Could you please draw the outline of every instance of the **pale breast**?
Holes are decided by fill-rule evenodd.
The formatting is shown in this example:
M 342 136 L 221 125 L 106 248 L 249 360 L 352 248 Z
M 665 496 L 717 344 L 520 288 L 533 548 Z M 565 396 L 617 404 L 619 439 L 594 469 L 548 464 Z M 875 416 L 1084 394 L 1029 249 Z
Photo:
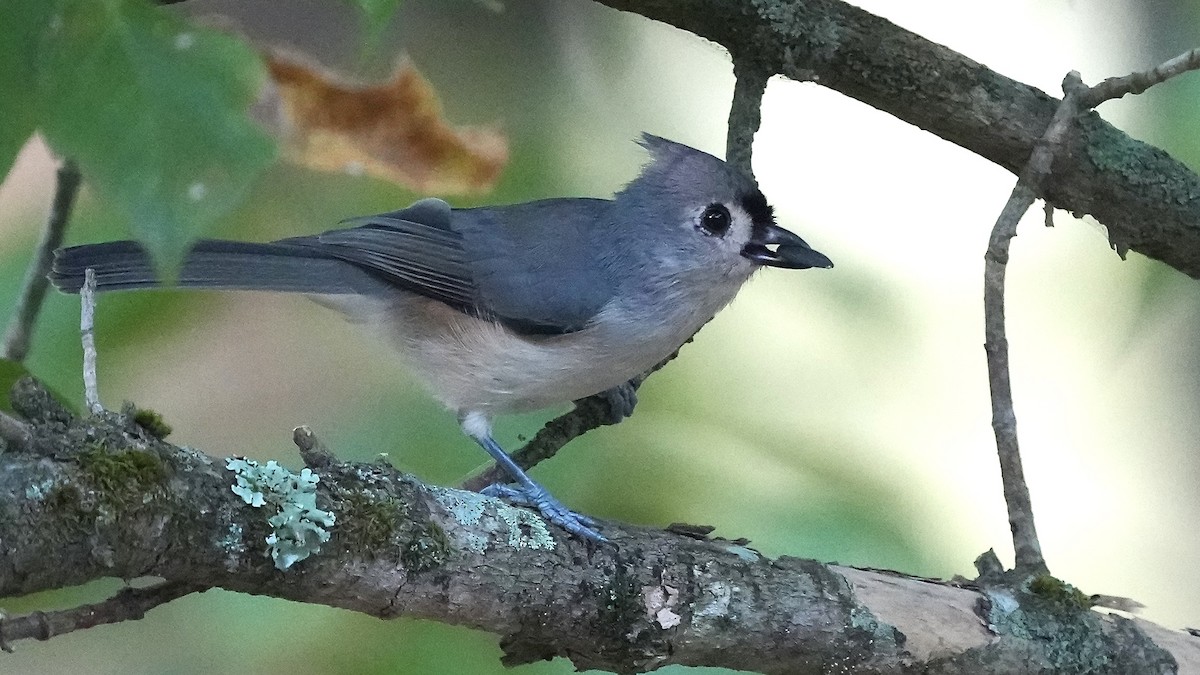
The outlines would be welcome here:
M 461 414 L 474 410 L 491 415 L 535 410 L 576 400 L 612 388 L 649 369 L 675 350 L 732 297 L 723 299 L 715 308 L 708 303 L 673 303 L 669 310 L 650 316 L 635 316 L 626 308 L 607 306 L 588 328 L 564 335 L 522 336 L 496 323 L 469 316 L 436 301 L 406 294 L 397 301 L 391 319 L 381 326 L 386 338 L 400 350 L 411 369 L 442 404 Z

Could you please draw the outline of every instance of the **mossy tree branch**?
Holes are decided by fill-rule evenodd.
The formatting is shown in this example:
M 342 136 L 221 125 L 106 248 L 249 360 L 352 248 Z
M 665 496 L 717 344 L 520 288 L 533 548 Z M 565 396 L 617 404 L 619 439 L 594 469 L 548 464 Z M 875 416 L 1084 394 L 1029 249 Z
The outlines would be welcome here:
M 422 617 L 499 634 L 508 664 L 565 656 L 579 667 L 638 673 L 672 663 L 729 667 L 771 673 L 824 673 L 836 664 L 847 672 L 896 672 L 923 667 L 930 672 L 985 672 L 983 668 L 1066 667 L 1081 659 L 1103 659 L 1128 672 L 1168 672 L 1176 660 L 1200 664 L 1200 641 L 1133 620 L 1097 614 L 1052 582 L 1031 591 L 963 587 L 791 558 L 769 559 L 742 545 L 605 522 L 604 532 L 617 546 L 594 547 L 546 527 L 535 515 L 473 493 L 427 486 L 385 464 L 342 463 L 322 451 L 309 430 L 297 432 L 304 454 L 319 466 L 318 506 L 337 514 L 331 538 L 318 552 L 281 572 L 267 554 L 268 513 L 253 507 L 232 490 L 236 479 L 223 461 L 162 442 L 137 425 L 134 415 L 111 413 L 77 419 L 27 380 L 14 391 L 13 402 L 29 420 L 34 437 L 23 450 L 0 453 L 0 596 L 18 595 L 108 577 L 164 579 L 151 589 L 125 592 L 95 606 L 0 620 L 0 646 L 24 637 L 48 637 L 107 622 L 140 618 L 147 608 L 193 591 L 221 588 L 344 608 L 382 618 Z

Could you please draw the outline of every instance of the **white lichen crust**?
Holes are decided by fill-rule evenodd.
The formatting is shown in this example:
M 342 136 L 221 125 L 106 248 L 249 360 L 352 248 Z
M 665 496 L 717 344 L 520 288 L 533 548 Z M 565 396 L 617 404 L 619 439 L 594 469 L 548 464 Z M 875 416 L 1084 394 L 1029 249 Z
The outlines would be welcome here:
M 478 525 L 489 515 L 493 513 L 496 520 L 503 523 L 507 534 L 507 546 L 520 548 L 554 550 L 556 543 L 545 521 L 536 514 L 528 510 L 512 506 L 500 500 L 477 493 L 433 487 L 432 491 L 437 501 L 456 522 L 468 526 Z M 488 541 L 485 537 L 468 533 L 461 545 L 476 553 L 482 553 L 487 549 Z M 492 529 L 498 529 L 492 524 L 482 523 Z

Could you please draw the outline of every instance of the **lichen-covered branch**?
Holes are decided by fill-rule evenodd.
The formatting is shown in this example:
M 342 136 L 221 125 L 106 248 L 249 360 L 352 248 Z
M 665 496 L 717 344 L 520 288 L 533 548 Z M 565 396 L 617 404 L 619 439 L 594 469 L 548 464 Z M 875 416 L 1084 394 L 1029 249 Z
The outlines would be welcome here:
M 165 585 L 122 594 L 98 605 L 0 620 L 0 638 L 47 637 L 96 624 L 140 617 L 146 608 L 179 594 L 216 587 L 338 607 L 379 617 L 422 617 L 497 633 L 509 665 L 565 655 L 578 667 L 637 673 L 672 663 L 729 667 L 769 673 L 888 672 L 925 668 L 930 672 L 985 672 L 1010 666 L 1058 668 L 1102 658 L 1122 672 L 1162 672 L 1177 659 L 1200 663 L 1200 640 L 1120 618 L 1101 616 L 1051 580 L 1029 589 L 969 588 L 791 558 L 770 559 L 743 545 L 612 523 L 604 528 L 617 547 L 595 547 L 550 528 L 534 514 L 470 492 L 427 486 L 385 464 L 339 463 L 306 428 L 295 433 L 309 463 L 307 479 L 278 480 L 289 471 L 279 466 L 255 470 L 164 443 L 127 412 L 76 418 L 26 379 L 13 392 L 13 403 L 27 418 L 33 437 L 25 449 L 0 456 L 0 598 L 81 583 L 101 577 L 161 577 Z M 328 536 L 304 539 L 303 520 L 316 511 Z M 293 533 L 291 548 L 278 548 L 282 529 Z M 282 566 L 279 549 L 291 556 Z
M 756 62 L 792 79 L 810 80 L 880 109 L 1017 173 L 1024 166 L 1058 106 L 1060 101 L 1033 87 L 1004 76 L 956 52 L 839 0 L 788 1 L 784 0 L 598 0 L 603 4 L 662 21 L 719 43 L 735 55 L 752 54 Z M 1108 228 L 1110 241 L 1121 254 L 1130 249 L 1162 261 L 1191 276 L 1200 278 L 1200 177 L 1164 151 L 1131 138 L 1091 112 L 1077 118 L 1044 186 L 1044 197 L 1070 213 L 1092 215 Z

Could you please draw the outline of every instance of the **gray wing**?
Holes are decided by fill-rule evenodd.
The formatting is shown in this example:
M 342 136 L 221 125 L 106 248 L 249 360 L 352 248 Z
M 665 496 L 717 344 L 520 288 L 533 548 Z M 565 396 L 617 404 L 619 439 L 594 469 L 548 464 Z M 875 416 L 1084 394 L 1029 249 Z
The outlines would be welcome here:
M 465 311 L 478 311 L 478 293 L 462 247 L 462 235 L 449 228 L 452 210 L 443 200 L 426 198 L 400 211 L 351 219 L 343 222 L 351 227 L 309 236 L 284 239 L 276 243 L 315 249 L 324 255 L 350 263 L 393 285 L 433 298 Z
M 613 297 L 615 285 L 605 252 L 614 242 L 608 241 L 610 200 L 573 198 L 545 200 L 509 206 L 454 210 L 452 227 L 463 236 L 463 247 L 475 281 L 479 302 L 491 315 L 512 329 L 525 334 L 558 334 L 583 329 Z
M 508 206 L 453 210 L 441 200 L 427 198 L 399 211 L 345 221 L 353 227 L 277 242 L 317 249 L 323 255 L 346 261 L 396 286 L 443 302 L 466 313 L 500 322 L 518 332 L 528 334 L 559 334 L 582 330 L 612 296 L 614 285 L 598 248 L 610 201 L 595 199 L 558 199 Z

